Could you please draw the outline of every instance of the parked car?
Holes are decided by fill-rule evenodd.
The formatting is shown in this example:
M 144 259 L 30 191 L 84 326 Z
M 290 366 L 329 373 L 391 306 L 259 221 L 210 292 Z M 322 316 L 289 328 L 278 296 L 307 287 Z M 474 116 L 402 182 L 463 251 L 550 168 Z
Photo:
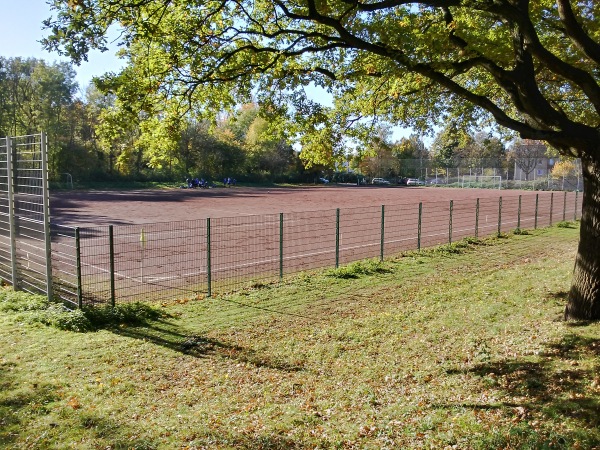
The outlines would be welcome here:
M 330 183 L 328 182 L 330 181 L 326 178 L 322 177 L 318 179 L 323 183 L 326 184 Z
M 390 182 L 382 178 L 373 178 L 371 183 L 373 184 L 382 185 L 389 185 L 390 183 Z
M 425 182 L 422 180 L 414 178 L 409 178 L 408 180 L 407 178 L 406 185 L 409 186 L 420 186 L 425 185 Z
M 431 179 L 429 182 L 429 184 L 434 185 L 446 184 L 446 180 L 443 178 L 434 178 L 436 179 Z

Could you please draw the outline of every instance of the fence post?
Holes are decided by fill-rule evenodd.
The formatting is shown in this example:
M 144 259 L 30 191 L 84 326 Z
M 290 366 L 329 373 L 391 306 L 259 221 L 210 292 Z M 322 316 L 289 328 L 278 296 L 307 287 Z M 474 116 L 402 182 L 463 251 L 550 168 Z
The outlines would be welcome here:
M 578 195 L 579 191 L 575 191 L 575 201 L 574 216 L 574 220 L 577 220 L 577 211 Z
M 536 194 L 535 212 L 534 229 L 537 229 L 538 219 L 538 214 L 539 198 L 539 194 Z
M 340 237 L 339 231 L 340 219 L 340 210 L 338 207 L 336 210 L 336 238 L 335 259 L 335 268 L 339 268 L 339 257 Z
M 567 193 L 565 190 L 564 194 L 563 209 L 563 219 L 562 217 L 563 223 L 566 219 L 566 211 L 567 197 Z
M 498 236 L 502 235 L 501 234 L 502 213 L 502 198 L 500 195 L 499 199 L 498 220 Z
M 113 225 L 109 225 L 109 248 L 110 270 L 110 292 L 111 306 L 115 308 L 115 285 L 114 250 L 114 238 Z
M 385 205 L 381 205 L 381 231 L 380 252 L 380 260 L 383 261 L 384 257 L 384 243 L 385 223 Z
M 453 243 L 452 242 L 452 228 L 453 208 L 453 200 L 450 200 L 449 219 L 449 244 Z
M 9 226 L 10 248 L 12 285 L 14 290 L 19 290 L 16 250 L 16 230 L 14 206 L 13 154 L 13 146 L 11 138 L 7 136 L 6 138 L 7 152 L 7 183 L 8 217 Z
M 522 195 L 519 195 L 518 210 L 517 226 L 517 230 L 520 230 L 521 220 L 521 213 L 522 199 Z
M 553 204 L 554 192 L 552 192 L 551 195 L 550 213 L 549 227 L 550 226 L 552 226 L 553 220 Z
M 422 202 L 419 203 L 418 223 L 418 243 L 417 241 L 418 251 L 422 250 L 421 249 L 421 243 L 422 223 Z
M 75 227 L 75 238 L 76 260 L 76 266 L 77 288 L 77 292 L 78 306 L 80 310 L 83 305 L 82 281 L 81 268 L 81 258 L 80 235 L 80 231 L 79 227 Z
M 283 250 L 284 228 L 284 217 L 283 213 L 280 213 L 279 222 L 279 272 L 280 282 L 283 278 Z
M 209 216 L 206 221 L 207 239 L 207 297 L 211 297 L 212 292 L 211 279 L 211 222 Z
M 478 236 L 479 216 L 480 204 L 480 200 L 481 199 L 477 198 L 476 203 L 476 208 L 475 227 L 475 237 L 477 240 Z
M 41 132 L 40 139 L 41 179 L 42 185 L 44 229 L 46 265 L 46 288 L 48 300 L 52 301 L 54 296 L 53 291 L 52 265 L 51 236 L 49 202 L 48 168 L 47 155 L 47 137 L 45 132 Z

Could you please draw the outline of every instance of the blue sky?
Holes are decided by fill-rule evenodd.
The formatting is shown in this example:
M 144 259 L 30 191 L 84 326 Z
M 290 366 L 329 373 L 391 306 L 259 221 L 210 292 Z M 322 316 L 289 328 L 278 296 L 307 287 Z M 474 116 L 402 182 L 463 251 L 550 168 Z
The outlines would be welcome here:
M 42 21 L 51 16 L 50 8 L 44 0 L 0 0 L 0 9 L 2 13 L 0 24 L 0 56 L 7 57 L 35 57 L 50 63 L 57 61 L 64 61 L 68 59 L 55 53 L 50 53 L 44 50 L 39 41 L 49 33 L 43 30 Z M 76 81 L 83 90 L 90 82 L 92 77 L 101 75 L 108 71 L 117 71 L 122 65 L 121 61 L 114 56 L 114 52 L 103 53 L 95 51 L 88 56 L 88 61 L 74 67 L 77 73 Z
M 43 21 L 52 15 L 49 5 L 46 4 L 46 0 L 0 0 L 0 10 L 2 14 L 0 24 L 0 56 L 7 57 L 33 57 L 44 60 L 49 63 L 57 61 L 66 61 L 69 59 L 54 53 L 50 53 L 44 50 L 39 41 L 49 33 L 43 29 Z M 94 51 L 88 55 L 88 62 L 84 62 L 79 66 L 73 66 L 77 73 L 76 79 L 82 93 L 95 75 L 99 76 L 110 71 L 117 71 L 123 66 L 122 61 L 115 56 L 113 51 L 102 52 Z M 410 130 L 397 127 L 393 129 L 393 139 L 398 139 L 409 134 Z M 323 92 L 314 94 L 316 98 L 323 98 Z

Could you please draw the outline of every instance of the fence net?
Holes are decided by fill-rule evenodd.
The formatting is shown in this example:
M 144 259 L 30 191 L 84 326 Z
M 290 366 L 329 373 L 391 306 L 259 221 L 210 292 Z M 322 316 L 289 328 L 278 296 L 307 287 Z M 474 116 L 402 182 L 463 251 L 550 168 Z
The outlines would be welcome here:
M 11 229 L 9 203 L 8 170 L 8 142 L 7 138 L 0 138 L 0 277 L 4 280 L 10 280 L 12 284 L 13 276 L 11 250 L 12 245 L 11 236 Z
M 169 300 L 211 295 L 255 287 L 280 280 L 283 276 L 319 268 L 332 267 L 367 258 L 381 258 L 405 251 L 451 243 L 470 236 L 482 237 L 508 232 L 515 229 L 544 227 L 563 220 L 572 220 L 580 217 L 581 200 L 577 192 L 529 193 L 516 197 L 408 204 L 249 216 L 139 225 L 92 227 L 83 228 L 53 227 L 52 252 L 55 283 L 62 297 L 78 305 L 146 300 Z
M 33 293 L 40 293 L 52 296 L 51 285 L 49 222 L 48 195 L 46 174 L 45 135 L 37 134 L 17 137 L 7 137 L 0 140 L 0 277 L 18 289 Z

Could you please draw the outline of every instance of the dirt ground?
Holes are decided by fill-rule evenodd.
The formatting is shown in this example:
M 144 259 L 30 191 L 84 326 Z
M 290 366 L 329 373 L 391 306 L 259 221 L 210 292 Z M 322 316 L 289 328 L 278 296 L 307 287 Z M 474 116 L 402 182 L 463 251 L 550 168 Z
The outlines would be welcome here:
M 111 293 L 109 276 L 112 272 L 115 295 L 118 301 L 155 298 L 162 299 L 184 294 L 234 290 L 250 282 L 276 280 L 282 275 L 323 267 L 333 267 L 354 261 L 452 242 L 468 236 L 486 236 L 515 229 L 544 226 L 572 215 L 579 205 L 575 194 L 507 190 L 336 185 L 275 188 L 233 187 L 229 188 L 120 191 L 72 191 L 51 193 L 51 223 L 59 226 L 53 241 L 54 268 L 65 279 L 74 279 L 74 227 L 80 227 L 81 247 L 82 293 L 90 301 L 109 301 Z M 108 225 L 114 225 L 114 257 L 111 265 Z
M 119 191 L 65 191 L 51 193 L 51 215 L 53 223 L 72 226 L 125 225 L 165 222 L 254 215 L 353 208 L 387 205 L 458 201 L 478 198 L 483 199 L 516 198 L 524 191 L 485 189 L 461 189 L 426 187 L 401 187 L 337 185 L 333 186 L 319 186 L 274 188 L 222 187 L 207 189 L 182 189 Z

